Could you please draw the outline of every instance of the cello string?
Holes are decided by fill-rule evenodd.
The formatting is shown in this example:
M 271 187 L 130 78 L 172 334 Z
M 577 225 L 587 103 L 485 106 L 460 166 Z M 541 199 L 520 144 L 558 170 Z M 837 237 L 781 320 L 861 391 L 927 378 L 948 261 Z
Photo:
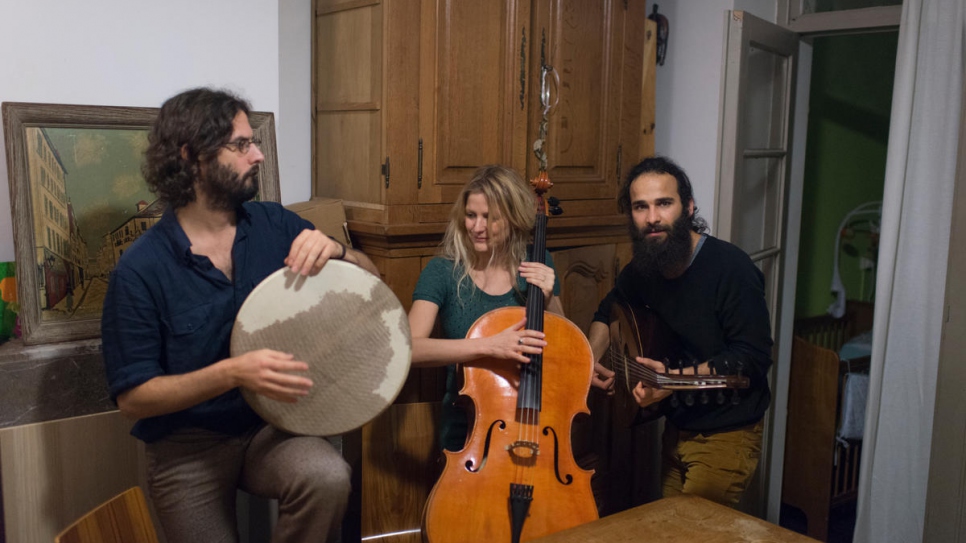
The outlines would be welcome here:
M 526 411 L 524 415 L 525 435 L 525 442 L 529 444 L 531 457 L 527 461 L 522 463 L 525 484 L 532 484 L 534 475 L 532 468 L 539 457 L 535 456 L 535 447 L 539 447 L 539 412 L 543 380 L 542 365 L 543 359 L 542 354 L 530 356 L 531 360 L 527 373 L 530 378 L 527 388 Z M 536 285 L 528 283 L 527 300 L 527 310 L 528 328 L 539 331 L 544 331 L 544 302 L 543 291 Z M 544 260 L 546 232 L 546 215 L 538 212 L 535 222 L 531 260 L 535 262 Z M 537 191 L 538 211 L 543 207 L 542 193 Z
M 528 443 L 538 443 L 537 427 L 539 423 L 539 411 L 540 395 L 542 384 L 542 353 L 531 357 L 532 368 L 530 374 L 533 380 L 528 390 L 530 396 L 528 399 L 527 422 L 526 426 L 527 432 L 526 436 Z M 530 285 L 530 309 L 532 317 L 532 329 L 543 331 L 543 293 L 536 285 Z M 525 464 L 524 472 L 528 476 L 524 479 L 526 484 L 532 484 L 533 472 L 532 468 L 533 462 L 528 460 Z M 539 248 L 535 246 L 534 253 Z M 540 224 L 538 220 L 538 230 Z

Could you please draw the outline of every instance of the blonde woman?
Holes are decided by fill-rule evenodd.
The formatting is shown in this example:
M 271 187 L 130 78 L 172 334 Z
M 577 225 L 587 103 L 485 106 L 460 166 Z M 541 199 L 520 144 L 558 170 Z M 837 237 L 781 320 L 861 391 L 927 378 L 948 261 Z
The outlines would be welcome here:
M 413 340 L 413 365 L 417 367 L 447 366 L 446 392 L 443 399 L 440 442 L 443 448 L 454 451 L 462 449 L 467 435 L 467 414 L 454 404 L 459 391 L 455 365 L 485 357 L 506 359 L 508 364 L 528 363 L 528 354 L 540 354 L 546 343 L 543 332 L 525 329 L 525 318 L 494 336 L 476 339 L 465 339 L 466 333 L 478 318 L 489 311 L 500 307 L 525 305 L 527 284 L 532 284 L 542 289 L 546 309 L 562 315 L 562 307 L 558 298 L 559 288 L 549 251 L 536 260 L 526 253 L 535 220 L 534 194 L 516 172 L 501 165 L 482 166 L 462 190 L 454 205 L 438 257 L 431 260 L 420 275 L 414 294 L 409 319 Z M 430 338 L 438 317 L 443 338 Z

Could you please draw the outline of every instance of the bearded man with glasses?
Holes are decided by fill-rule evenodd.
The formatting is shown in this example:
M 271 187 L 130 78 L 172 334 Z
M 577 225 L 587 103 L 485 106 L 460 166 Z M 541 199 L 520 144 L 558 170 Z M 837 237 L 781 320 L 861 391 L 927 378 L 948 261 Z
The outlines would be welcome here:
M 137 420 L 131 433 L 146 443 L 150 494 L 168 543 L 238 541 L 235 501 L 236 489 L 279 500 L 279 518 L 272 541 L 321 541 L 337 533 L 350 491 L 350 469 L 337 450 L 324 438 L 289 435 L 265 424 L 242 398 L 241 388 L 290 404 L 307 394 L 313 383 L 304 375 L 309 367 L 289 354 L 265 349 L 234 357 L 229 356 L 230 333 L 237 313 L 248 294 L 263 279 L 282 266 L 304 275 L 317 273 L 329 258 L 343 259 L 378 274 L 370 259 L 315 230 L 313 225 L 275 203 L 250 201 L 258 192 L 258 169 L 264 158 L 248 120 L 250 104 L 227 92 L 202 88 L 186 91 L 166 101 L 151 129 L 143 172 L 148 186 L 167 205 L 163 217 L 124 253 L 111 275 L 102 315 L 103 349 L 111 397 L 124 415 Z

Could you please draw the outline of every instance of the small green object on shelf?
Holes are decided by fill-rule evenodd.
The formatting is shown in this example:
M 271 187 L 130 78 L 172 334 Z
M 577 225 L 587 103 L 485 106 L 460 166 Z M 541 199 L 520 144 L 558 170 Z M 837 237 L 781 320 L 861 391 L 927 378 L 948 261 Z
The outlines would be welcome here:
M 0 343 L 1 343 L 15 336 L 16 325 L 17 321 L 17 312 L 19 309 L 17 294 L 17 287 L 15 275 L 16 266 L 15 262 L 0 262 Z

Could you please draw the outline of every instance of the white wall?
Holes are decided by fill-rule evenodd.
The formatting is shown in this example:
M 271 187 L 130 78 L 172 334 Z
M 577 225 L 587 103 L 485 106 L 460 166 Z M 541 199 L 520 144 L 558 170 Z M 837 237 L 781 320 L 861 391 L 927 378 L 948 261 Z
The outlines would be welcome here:
M 126 0 L 88 0 L 81 2 L 38 0 L 0 0 L 0 100 L 73 104 L 158 107 L 165 99 L 186 88 L 207 85 L 232 89 L 248 99 L 256 110 L 275 112 L 279 155 L 281 194 L 285 203 L 309 198 L 310 124 L 309 76 L 311 0 L 166 0 L 162 2 L 133 2 Z M 5 150 L 0 155 L 0 261 L 15 260 Z
M 654 0 L 669 22 L 669 40 L 665 65 L 657 67 L 655 148 L 657 153 L 668 156 L 680 164 L 688 174 L 693 184 L 696 202 L 702 215 L 710 225 L 714 223 L 715 191 L 717 163 L 721 84 L 725 41 L 725 14 L 727 10 L 742 9 L 768 21 L 775 21 L 778 0 Z
M 665 64 L 657 68 L 655 147 L 657 153 L 668 156 L 680 164 L 688 173 L 693 185 L 696 202 L 701 215 L 713 225 L 715 183 L 716 179 L 719 118 L 725 12 L 732 8 L 733 0 L 664 0 L 658 3 L 659 9 L 669 20 L 669 39 Z
M 282 202 L 286 204 L 310 199 L 311 194 L 311 151 L 312 117 L 311 70 L 312 54 L 311 31 L 313 22 L 311 0 L 279 0 L 278 40 L 279 44 L 278 61 L 279 109 L 276 114 L 276 125 Z

